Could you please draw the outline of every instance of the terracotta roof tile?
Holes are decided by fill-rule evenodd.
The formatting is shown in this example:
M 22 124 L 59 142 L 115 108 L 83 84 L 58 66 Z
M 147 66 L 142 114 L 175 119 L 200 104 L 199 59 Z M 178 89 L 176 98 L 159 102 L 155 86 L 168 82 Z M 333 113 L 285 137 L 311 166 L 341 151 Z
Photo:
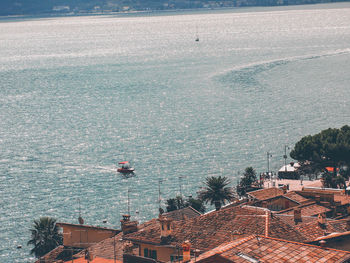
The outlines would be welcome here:
M 271 187 L 273 188 L 268 188 L 254 191 L 247 193 L 251 197 L 260 201 L 266 200 L 274 197 L 283 195 L 283 190 L 279 188 Z
M 273 238 L 251 235 L 251 236 L 233 241 L 220 246 L 202 254 L 195 260 L 190 262 L 207 263 L 215 261 L 208 261 L 208 259 L 217 257 L 218 258 L 230 260 L 232 262 L 252 262 L 255 260 L 262 262 L 327 262 L 332 263 L 350 259 L 350 252 L 326 248 L 294 242 Z
M 315 216 L 321 213 L 326 213 L 330 211 L 332 211 L 331 210 L 323 206 L 321 206 L 317 204 L 314 202 L 308 202 L 310 203 L 300 205 L 277 212 L 277 214 L 292 215 L 294 214 L 294 209 L 296 208 L 300 208 L 301 210 L 301 215 L 304 216 Z
M 180 209 L 169 212 L 163 214 L 165 217 L 170 218 L 176 221 L 192 218 L 202 215 L 200 212 L 189 206 L 182 209 Z
M 228 238 L 234 239 L 243 235 L 256 234 L 265 234 L 266 211 L 260 208 L 244 206 L 245 207 L 233 207 L 213 212 L 191 219 L 183 221 L 173 222 L 174 228 L 169 245 L 173 246 L 180 245 L 184 240 L 189 240 L 194 248 L 204 251 L 211 249 L 227 241 Z M 269 222 L 269 235 L 275 237 L 283 238 L 295 241 L 304 241 L 305 239 L 301 234 L 292 227 L 277 217 L 272 215 Z M 161 245 L 159 223 L 155 221 L 149 226 L 140 231 L 123 236 L 124 238 L 131 241 Z
M 288 198 L 300 204 L 306 202 L 310 200 L 298 194 L 294 191 L 290 191 L 292 192 L 288 192 L 288 193 L 283 195 L 283 196 Z

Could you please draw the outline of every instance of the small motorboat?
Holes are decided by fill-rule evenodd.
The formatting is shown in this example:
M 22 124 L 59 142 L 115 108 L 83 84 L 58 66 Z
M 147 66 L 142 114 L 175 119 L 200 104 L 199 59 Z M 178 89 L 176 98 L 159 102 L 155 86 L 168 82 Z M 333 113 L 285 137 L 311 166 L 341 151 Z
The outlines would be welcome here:
M 128 161 L 122 161 L 124 162 L 119 162 L 120 167 L 117 170 L 117 172 L 125 174 L 129 174 L 134 172 L 134 168 L 130 167 L 130 165 Z

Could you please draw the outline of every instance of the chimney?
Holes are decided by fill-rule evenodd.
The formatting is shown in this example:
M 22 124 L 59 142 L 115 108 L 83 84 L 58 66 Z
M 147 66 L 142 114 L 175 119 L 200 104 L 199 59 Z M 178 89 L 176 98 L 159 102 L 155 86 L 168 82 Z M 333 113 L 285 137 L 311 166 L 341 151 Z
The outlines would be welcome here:
M 323 229 L 327 228 L 326 227 L 326 217 L 324 213 L 320 213 L 318 216 L 318 225 Z
M 121 227 L 123 234 L 126 234 L 136 232 L 138 229 L 137 224 L 138 226 L 138 222 L 136 221 L 130 221 L 130 215 L 123 215 L 123 219 L 119 221 L 121 222 Z
M 297 207 L 295 208 L 294 209 L 294 220 L 295 224 L 299 224 L 297 223 L 302 222 L 301 209 L 302 208 Z
M 326 241 L 324 240 L 320 240 L 319 243 L 321 247 L 325 247 L 326 245 Z
M 160 224 L 160 230 L 161 236 L 160 234 L 162 241 L 163 239 L 167 239 L 171 236 L 173 228 L 172 219 L 166 217 L 160 214 L 158 220 Z
M 268 237 L 269 235 L 269 229 L 271 218 L 271 211 L 266 211 L 265 216 L 266 216 L 265 225 L 265 237 Z
M 283 185 L 282 191 L 283 189 L 283 194 L 286 194 L 287 192 L 287 186 L 285 185 Z
M 191 260 L 190 252 L 191 250 L 191 245 L 189 241 L 187 240 L 182 244 L 183 254 L 183 262 L 187 262 Z

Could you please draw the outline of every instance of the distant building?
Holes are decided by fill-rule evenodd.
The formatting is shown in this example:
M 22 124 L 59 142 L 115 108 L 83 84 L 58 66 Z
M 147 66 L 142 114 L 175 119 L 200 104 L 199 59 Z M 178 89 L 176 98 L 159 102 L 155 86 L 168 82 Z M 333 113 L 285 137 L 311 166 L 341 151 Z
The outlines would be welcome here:
M 70 10 L 70 6 L 54 6 L 52 9 L 52 11 L 57 12 L 69 12 Z

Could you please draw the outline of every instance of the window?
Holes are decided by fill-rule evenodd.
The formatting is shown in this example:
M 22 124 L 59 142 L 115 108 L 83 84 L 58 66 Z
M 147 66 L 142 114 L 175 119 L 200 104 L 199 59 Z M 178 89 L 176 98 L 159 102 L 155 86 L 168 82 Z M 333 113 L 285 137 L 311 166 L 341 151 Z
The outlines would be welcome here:
M 157 260 L 157 251 L 155 250 L 153 250 L 146 248 L 144 250 L 144 257 L 152 258 L 153 259 Z
M 151 258 L 157 260 L 157 251 L 155 250 L 150 250 L 151 252 Z

